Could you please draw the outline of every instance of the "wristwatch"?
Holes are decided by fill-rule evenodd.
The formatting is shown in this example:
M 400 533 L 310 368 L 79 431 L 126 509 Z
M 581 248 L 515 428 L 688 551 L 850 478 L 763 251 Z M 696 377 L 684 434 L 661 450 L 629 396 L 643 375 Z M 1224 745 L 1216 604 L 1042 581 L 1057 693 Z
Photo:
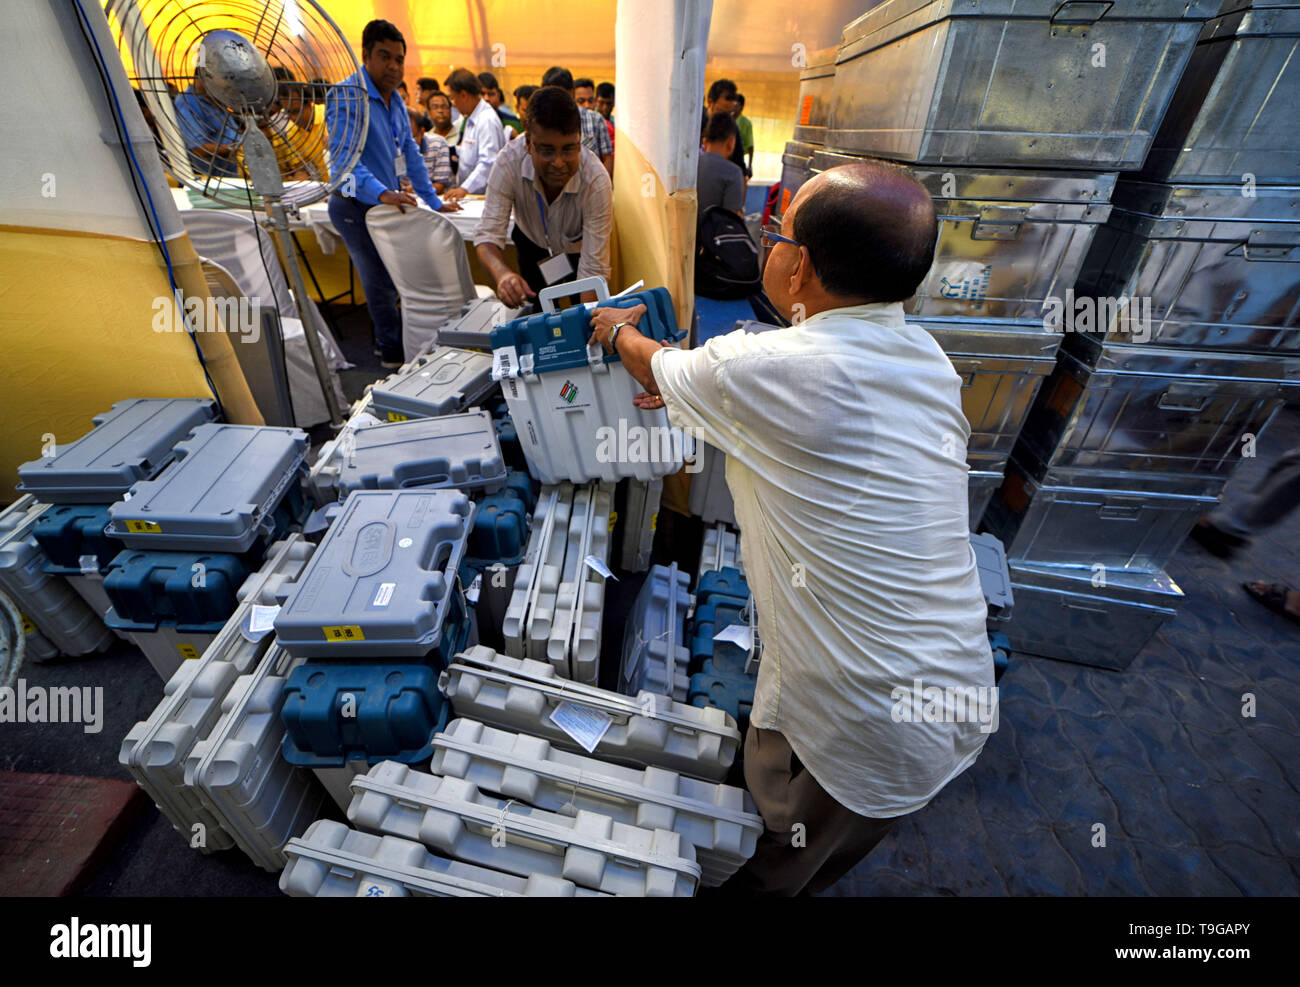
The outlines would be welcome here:
M 611 328 L 609 342 L 611 351 L 617 354 L 616 341 L 619 331 L 624 327 L 632 324 L 631 322 L 625 321 L 615 325 Z

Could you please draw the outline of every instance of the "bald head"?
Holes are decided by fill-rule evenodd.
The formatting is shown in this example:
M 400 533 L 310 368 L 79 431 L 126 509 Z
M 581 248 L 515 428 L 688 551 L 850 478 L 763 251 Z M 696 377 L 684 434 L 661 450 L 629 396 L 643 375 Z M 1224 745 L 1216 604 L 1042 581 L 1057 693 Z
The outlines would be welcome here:
M 802 186 L 788 212 L 787 234 L 807 248 L 819 280 L 829 294 L 843 298 L 882 302 L 904 301 L 913 295 L 931 266 L 937 238 L 937 222 L 929 190 L 900 167 L 884 162 L 862 161 L 827 170 Z

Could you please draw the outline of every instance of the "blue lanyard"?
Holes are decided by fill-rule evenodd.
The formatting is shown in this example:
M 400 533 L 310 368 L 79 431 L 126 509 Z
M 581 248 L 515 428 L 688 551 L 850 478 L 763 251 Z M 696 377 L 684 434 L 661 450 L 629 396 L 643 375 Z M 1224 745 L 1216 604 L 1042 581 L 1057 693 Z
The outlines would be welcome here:
M 538 201 L 540 214 L 546 240 L 546 248 L 548 251 L 552 249 L 549 239 L 549 227 L 546 212 L 546 208 L 543 197 L 535 187 L 534 191 Z

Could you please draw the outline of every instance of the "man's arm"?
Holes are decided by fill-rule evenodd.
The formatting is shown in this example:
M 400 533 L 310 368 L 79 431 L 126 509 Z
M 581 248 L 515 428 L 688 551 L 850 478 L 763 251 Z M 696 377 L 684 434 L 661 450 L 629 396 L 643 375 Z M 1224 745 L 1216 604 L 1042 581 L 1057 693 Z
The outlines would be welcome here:
M 352 140 L 354 131 L 359 129 L 361 121 L 353 114 L 347 112 L 350 105 L 327 95 L 326 110 L 326 124 L 331 160 L 337 162 L 345 159 L 343 152 Z M 380 202 L 381 196 L 388 190 L 358 158 L 351 171 L 355 185 L 353 196 L 365 205 L 374 205 Z
M 504 257 L 507 230 L 514 203 L 513 185 L 506 160 L 494 164 L 487 183 L 484 210 L 474 236 L 476 254 L 495 282 L 498 297 L 510 307 L 519 307 L 535 294 L 525 280 L 506 264 Z
M 406 162 L 407 175 L 412 187 L 434 211 L 443 211 L 444 204 L 433 187 L 423 156 L 408 127 L 403 145 L 403 151 Z M 453 209 L 458 207 L 451 204 Z
M 612 197 L 612 186 L 609 180 L 596 173 L 596 179 L 585 188 L 582 197 L 582 246 L 575 277 L 579 279 L 594 276 L 609 280 L 611 268 L 610 254 L 613 222 Z

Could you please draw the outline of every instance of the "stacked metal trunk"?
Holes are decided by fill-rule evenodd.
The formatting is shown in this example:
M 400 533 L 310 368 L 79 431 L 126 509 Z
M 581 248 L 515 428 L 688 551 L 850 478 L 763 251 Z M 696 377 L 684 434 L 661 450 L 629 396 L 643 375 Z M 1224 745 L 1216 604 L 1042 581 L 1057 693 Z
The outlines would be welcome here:
M 1060 327 L 1043 323 L 1048 300 L 1073 287 L 1097 232 L 1107 220 L 1119 171 L 1141 165 L 1205 19 L 1216 12 L 1219 0 L 1150 0 L 1122 5 L 990 0 L 896 0 L 877 6 L 845 27 L 836 56 L 824 131 L 811 130 L 825 85 L 819 59 L 810 58 L 801 89 L 799 141 L 823 140 L 811 153 L 809 175 L 868 156 L 902 164 L 932 192 L 941 229 L 933 268 L 906 307 L 909 318 L 934 334 L 963 378 L 963 409 L 972 428 L 967 448 L 971 528 L 976 529 L 993 493 L 1001 484 L 1014 446 L 1043 379 L 1053 370 L 1062 335 Z
M 1045 317 L 1065 334 L 1057 366 L 1042 389 L 984 524 L 1006 541 L 1017 602 L 1009 636 L 1016 650 L 1123 669 L 1182 598 L 1164 569 L 1199 517 L 1213 507 L 1241 459 L 1254 455 L 1256 438 L 1300 381 L 1300 142 L 1295 132 L 1293 108 L 1300 95 L 1300 5 L 1229 1 L 1205 23 L 1149 153 L 1118 178 L 1107 222 L 1097 230 L 1073 291 L 1056 301 Z

